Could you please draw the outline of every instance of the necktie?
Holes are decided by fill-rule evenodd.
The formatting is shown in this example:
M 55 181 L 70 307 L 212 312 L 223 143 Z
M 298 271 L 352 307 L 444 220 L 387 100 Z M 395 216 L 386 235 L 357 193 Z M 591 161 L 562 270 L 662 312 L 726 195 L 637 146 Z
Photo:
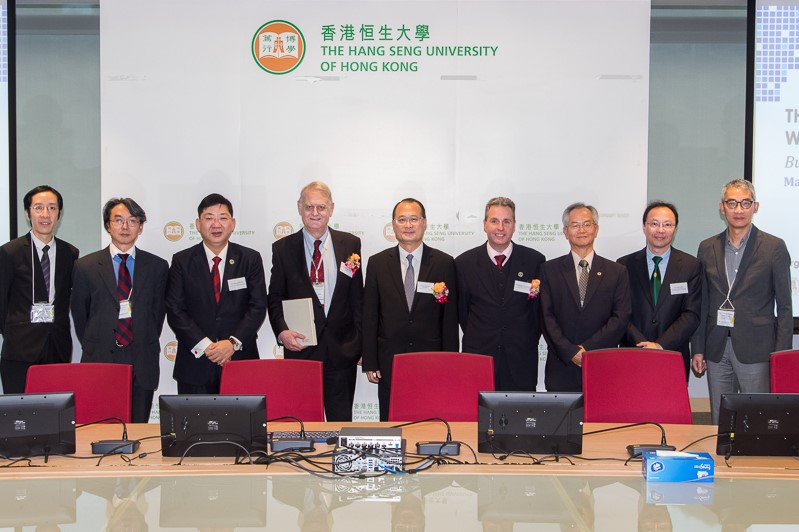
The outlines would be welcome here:
M 651 284 L 652 290 L 653 300 L 655 304 L 657 303 L 662 282 L 661 281 L 661 274 L 659 268 L 659 264 L 662 260 L 662 257 L 658 256 L 653 256 L 654 268 L 653 273 L 651 279 Z
M 501 272 L 503 263 L 506 257 L 505 255 L 501 254 L 495 256 L 495 260 L 498 268 Z
M 310 277 L 312 283 L 324 283 L 324 265 L 320 249 L 321 240 L 315 240 L 314 245 L 314 251 L 313 251 Z
M 127 267 L 126 262 L 129 254 L 117 254 L 121 261 L 118 271 L 117 293 L 118 301 L 122 302 L 129 299 L 131 291 L 131 280 L 130 273 Z M 127 347 L 132 340 L 133 335 L 131 318 L 119 318 L 115 334 L 117 345 L 121 347 Z
M 406 298 L 407 303 L 409 311 L 410 311 L 412 305 L 414 294 L 414 280 L 415 274 L 413 264 L 413 255 L 409 254 L 407 257 L 408 264 L 405 275 L 404 282 L 404 287 Z
M 214 291 L 215 299 L 218 304 L 220 300 L 221 290 L 221 280 L 218 266 L 222 259 L 216 255 L 213 259 L 213 265 L 211 270 L 211 274 Z
M 44 282 L 46 297 L 47 301 L 49 301 L 50 293 L 50 260 L 48 252 L 50 248 L 49 244 L 43 247 L 43 251 L 40 263 L 42 272 L 44 278 Z
M 588 266 L 588 262 L 583 259 L 579 263 L 581 270 L 578 282 L 579 293 L 580 297 L 581 306 L 583 306 L 586 294 L 588 283 L 589 277 Z

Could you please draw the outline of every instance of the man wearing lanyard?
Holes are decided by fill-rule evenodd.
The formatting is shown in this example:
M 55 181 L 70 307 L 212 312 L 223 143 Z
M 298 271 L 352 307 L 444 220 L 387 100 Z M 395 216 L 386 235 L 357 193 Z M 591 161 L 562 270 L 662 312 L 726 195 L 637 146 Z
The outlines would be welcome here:
M 769 357 L 772 352 L 792 348 L 793 323 L 790 280 L 790 257 L 784 241 L 760 230 L 751 223 L 759 205 L 751 182 L 740 179 L 727 183 L 722 189 L 722 197 L 719 208 L 726 220 L 727 230 L 700 243 L 697 256 L 704 266 L 704 280 L 700 326 L 691 341 L 693 369 L 699 374 L 707 370 L 711 407 L 712 423 L 717 424 L 721 394 L 729 393 L 767 393 L 769 389 Z
M 81 258 L 75 264 L 71 305 L 76 334 L 82 348 L 81 362 L 123 363 L 132 365 L 133 373 L 131 409 L 131 421 L 135 423 L 149 423 L 154 391 L 158 387 L 160 374 L 160 337 L 165 316 L 165 297 L 168 268 L 166 261 L 135 246 L 146 221 L 146 212 L 132 198 L 113 198 L 106 203 L 103 209 L 104 226 L 111 239 L 109 246 Z
M 357 374 L 357 363 L 361 356 L 361 326 L 363 287 L 363 275 L 360 268 L 361 241 L 357 236 L 327 227 L 335 209 L 331 191 L 325 183 L 314 181 L 302 189 L 297 205 L 303 224 L 302 230 L 277 241 L 272 245 L 272 266 L 268 297 L 270 323 L 279 344 L 283 345 L 285 358 L 323 361 L 325 414 L 328 421 L 351 421 Z M 312 346 L 304 343 L 305 337 L 298 332 L 290 329 L 284 318 L 283 301 L 308 298 L 312 301 L 317 343 Z
M 202 237 L 202 242 L 174 255 L 170 267 L 166 299 L 167 319 L 178 340 L 178 347 L 173 374 L 180 394 L 218 394 L 220 386 L 222 367 L 228 360 L 258 359 L 257 332 L 266 317 L 266 292 L 263 262 L 259 252 L 229 241 L 236 225 L 231 202 L 220 194 L 210 194 L 199 203 L 196 227 Z
M 72 355 L 72 345 L 69 316 L 69 299 L 72 282 L 73 265 L 79 254 L 78 249 L 66 242 L 54 237 L 63 208 L 63 199 L 60 193 L 52 187 L 44 185 L 33 188 L 24 196 L 23 203 L 26 218 L 32 226 L 28 234 L 10 241 L 0 248 L 0 332 L 3 336 L 0 370 L 4 393 L 24 393 L 28 368 L 36 364 L 70 362 Z

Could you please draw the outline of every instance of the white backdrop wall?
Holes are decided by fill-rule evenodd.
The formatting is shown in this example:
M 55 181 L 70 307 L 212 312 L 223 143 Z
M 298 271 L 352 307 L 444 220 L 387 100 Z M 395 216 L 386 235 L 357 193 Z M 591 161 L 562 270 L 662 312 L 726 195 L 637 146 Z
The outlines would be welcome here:
M 300 187 L 311 180 L 322 179 L 332 187 L 336 208 L 331 225 L 362 237 L 364 258 L 394 243 L 389 224 L 392 205 L 405 196 L 416 197 L 426 204 L 428 217 L 427 243 L 455 255 L 484 241 L 481 222 L 484 202 L 492 196 L 506 195 L 517 201 L 517 242 L 535 247 L 551 258 L 568 252 L 559 221 L 563 207 L 574 201 L 587 201 L 600 209 L 600 228 L 596 252 L 613 259 L 643 245 L 639 219 L 646 197 L 649 24 L 649 1 L 403 2 L 236 2 L 219 11 L 219 3 L 203 0 L 169 2 L 104 0 L 101 7 L 101 197 L 132 196 L 149 212 L 140 246 L 166 257 L 201 240 L 193 225 L 199 200 L 210 192 L 219 192 L 232 199 L 238 224 L 233 240 L 261 251 L 268 271 L 272 242 L 302 227 L 295 206 Z M 250 49 L 257 30 L 272 20 L 291 21 L 305 39 L 305 57 L 289 74 L 272 75 L 258 65 Z M 174 336 L 165 326 L 160 394 L 175 390 L 171 377 Z M 361 381 L 356 398 L 356 419 L 368 418 L 376 413 L 375 389 Z M 488 54 L 480 57 L 427 55 L 457 46 L 474 46 Z M 267 323 L 259 339 L 262 356 L 280 356 Z M 340 71 L 343 62 L 376 63 L 377 71 Z M 381 72 L 383 61 L 405 62 L 407 72 Z M 421 55 L 390 57 L 391 46 L 402 46 Z M 374 24 L 376 41 L 364 42 L 359 28 Z M 374 55 L 356 57 L 349 46 L 373 46 Z M 342 40 L 342 28 L 351 24 L 355 29 L 353 41 Z M 416 39 L 416 26 L 427 26 L 430 38 Z M 335 28 L 333 41 L 324 41 L 324 26 Z M 382 25 L 392 28 L 382 43 L 377 32 Z M 397 28 L 409 27 L 407 42 Z

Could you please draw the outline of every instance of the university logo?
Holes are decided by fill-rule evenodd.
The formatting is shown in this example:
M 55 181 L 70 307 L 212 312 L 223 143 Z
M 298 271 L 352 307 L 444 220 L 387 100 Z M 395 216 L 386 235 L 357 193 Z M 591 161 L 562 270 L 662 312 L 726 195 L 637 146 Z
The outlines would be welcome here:
M 164 345 L 163 352 L 165 358 L 170 361 L 174 362 L 175 360 L 178 347 L 178 343 L 175 341 L 171 341 Z
M 293 24 L 287 21 L 279 20 L 273 20 L 261 26 L 255 34 L 251 44 L 253 57 L 259 67 L 271 74 L 285 74 L 294 70 L 303 60 L 305 53 L 305 40 L 301 31 Z
M 184 235 L 184 230 L 183 225 L 176 221 L 171 221 L 164 225 L 163 233 L 166 239 L 172 242 L 179 241 Z
M 287 222 L 278 222 L 274 227 L 273 231 L 273 235 L 276 240 L 279 240 L 287 236 L 292 234 L 294 231 L 292 226 Z
M 384 226 L 383 233 L 385 239 L 390 242 L 395 242 L 397 241 L 394 233 L 392 223 L 389 222 L 389 223 Z

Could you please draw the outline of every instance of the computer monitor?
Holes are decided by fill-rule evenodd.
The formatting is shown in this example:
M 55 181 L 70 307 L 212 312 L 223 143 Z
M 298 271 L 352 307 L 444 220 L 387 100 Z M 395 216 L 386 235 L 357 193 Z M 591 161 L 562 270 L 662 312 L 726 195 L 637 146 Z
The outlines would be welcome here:
M 264 395 L 161 395 L 159 399 L 160 413 L 160 426 L 162 435 L 173 434 L 174 438 L 163 438 L 162 456 L 178 457 L 185 456 L 239 456 L 244 454 L 244 448 L 249 452 L 267 450 L 266 415 L 266 400 Z
M 717 443 L 717 455 L 764 456 L 799 456 L 799 394 L 780 394 L 757 393 L 753 394 L 722 394 L 720 404 Z
M 75 429 L 75 408 L 74 393 L 21 394 L 0 395 L 0 455 L 8 458 L 17 457 L 47 456 L 54 454 L 74 454 L 76 450 Z
M 478 399 L 478 451 L 482 453 L 501 453 L 520 452 L 532 454 L 578 454 L 582 452 L 583 399 L 582 393 L 493 392 L 480 392 Z

